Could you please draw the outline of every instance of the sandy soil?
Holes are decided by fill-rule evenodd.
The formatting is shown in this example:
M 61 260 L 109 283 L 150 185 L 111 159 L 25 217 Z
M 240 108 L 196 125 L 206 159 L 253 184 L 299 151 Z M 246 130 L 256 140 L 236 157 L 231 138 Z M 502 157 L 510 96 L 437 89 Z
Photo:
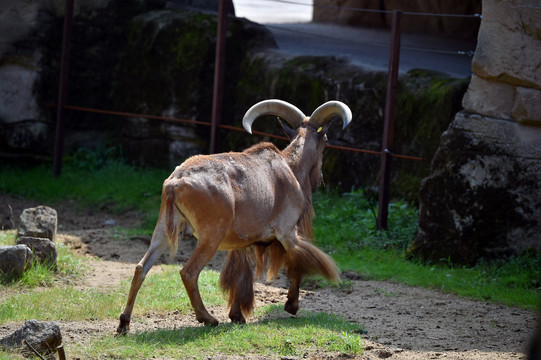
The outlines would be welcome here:
M 361 274 L 343 272 L 342 277 L 351 281 L 351 285 L 337 289 L 303 289 L 301 295 L 301 309 L 338 314 L 353 322 L 361 324 L 367 331 L 364 337 L 365 352 L 359 356 L 346 358 L 371 359 L 526 359 L 525 352 L 535 325 L 536 317 L 534 312 L 491 303 L 476 301 L 437 291 L 407 286 L 395 283 L 366 280 Z M 115 229 L 111 224 L 127 227 L 133 226 L 138 220 L 136 214 L 130 212 L 113 216 L 107 209 L 81 210 L 73 203 L 65 202 L 56 206 L 59 219 L 59 241 L 68 244 L 76 251 L 89 257 L 90 273 L 77 285 L 82 287 L 115 288 L 125 279 L 131 279 L 135 264 L 142 257 L 150 241 L 149 237 L 133 237 L 129 241 L 115 239 Z M 113 333 L 117 325 L 116 319 L 105 321 L 60 322 L 66 347 L 71 340 L 79 342 L 107 333 Z M 151 312 L 147 314 L 133 314 L 142 320 L 133 322 L 131 332 L 177 326 L 199 326 L 193 317 L 174 312 L 165 315 Z M 24 208 L 38 206 L 36 202 L 0 195 L 0 227 L 8 228 L 16 224 L 19 215 Z M 256 306 L 272 303 L 284 303 L 287 291 L 286 279 L 281 278 L 276 284 L 269 285 L 261 283 L 256 284 Z M 195 245 L 194 241 L 187 240 L 180 243 L 180 249 L 175 261 L 182 262 L 188 258 Z M 20 323 L 0 324 L 0 338 L 20 327 Z M 225 308 L 209 309 L 221 321 L 228 321 Z M 219 253 L 211 261 L 209 268 L 219 269 L 224 255 Z M 336 354 L 315 353 L 308 356 L 315 359 L 333 358 Z M 159 263 L 150 272 L 161 271 Z M 220 359 L 234 359 L 234 356 L 219 356 Z M 161 263 L 170 261 L 166 256 L 162 256 Z M 253 360 L 262 358 L 254 355 Z

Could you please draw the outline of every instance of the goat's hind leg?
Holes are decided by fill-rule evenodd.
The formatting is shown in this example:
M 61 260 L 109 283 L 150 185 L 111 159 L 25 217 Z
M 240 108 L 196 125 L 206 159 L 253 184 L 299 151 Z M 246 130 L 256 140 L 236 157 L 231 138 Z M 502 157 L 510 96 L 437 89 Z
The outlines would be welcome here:
M 129 332 L 129 326 L 134 305 L 137 294 L 144 280 L 146 275 L 157 259 L 166 248 L 168 245 L 167 239 L 164 232 L 163 234 L 159 233 L 160 229 L 157 228 L 156 230 L 149 248 L 143 257 L 136 266 L 133 278 L 131 284 L 125 309 L 121 314 L 119 318 L 119 324 L 116 331 L 118 335 L 123 335 Z
M 336 282 L 340 279 L 333 259 L 323 252 L 307 240 L 301 237 L 296 237 L 288 249 L 285 256 L 285 265 L 287 274 L 291 281 L 290 287 L 288 293 L 288 299 L 285 305 L 284 309 L 291 314 L 296 314 L 299 308 L 299 287 L 302 279 L 305 275 L 314 274 L 319 274 L 324 276 L 327 280 Z
M 296 315 L 299 308 L 299 302 L 300 284 L 303 277 L 299 274 L 296 273 L 292 274 L 287 274 L 291 281 L 287 296 L 287 300 L 284 306 L 284 310 L 292 315 Z
M 180 275 L 186 290 L 192 306 L 195 312 L 197 321 L 206 325 L 210 325 L 215 326 L 219 324 L 218 320 L 209 314 L 204 305 L 201 298 L 198 286 L 198 282 L 199 274 L 215 253 L 218 247 L 219 241 L 213 242 L 203 242 L 199 240 L 195 250 L 180 271 Z

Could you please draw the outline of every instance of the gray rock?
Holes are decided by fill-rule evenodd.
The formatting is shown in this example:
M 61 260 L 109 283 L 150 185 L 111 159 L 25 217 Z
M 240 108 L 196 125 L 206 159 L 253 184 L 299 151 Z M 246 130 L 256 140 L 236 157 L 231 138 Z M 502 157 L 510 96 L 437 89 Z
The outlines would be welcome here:
M 52 264 L 56 269 L 57 253 L 56 247 L 53 242 L 46 238 L 26 237 L 21 237 L 17 240 L 17 244 L 23 244 L 29 247 L 32 251 L 34 255 L 34 259 L 39 261 L 42 263 L 47 263 Z
M 19 220 L 18 237 L 27 237 L 46 238 L 53 242 L 55 241 L 57 229 L 57 213 L 55 209 L 45 206 L 37 206 L 39 207 L 25 209 L 20 216 Z
M 40 322 L 36 320 L 28 320 L 23 325 L 23 326 L 10 335 L 0 339 L 0 345 L 10 348 L 23 350 L 25 353 L 30 350 L 24 342 L 25 340 L 42 355 L 52 354 L 56 352 L 56 348 L 62 343 L 62 338 L 60 328 L 58 324 L 54 322 Z
M 538 63 L 541 56 L 540 40 L 541 36 L 541 10 L 535 1 L 527 0 L 512 0 L 504 2 L 500 2 L 485 0 L 483 4 L 483 19 L 479 31 L 477 47 L 472 62 L 473 76 L 467 93 L 464 98 L 463 105 L 466 110 L 491 117 L 514 120 L 521 123 L 541 126 L 541 68 Z
M 465 110 L 471 112 L 477 113 L 492 117 L 511 120 L 511 112 L 513 108 L 515 100 L 515 86 L 506 83 L 490 81 L 478 76 L 474 74 L 471 79 L 468 90 L 464 96 L 462 103 Z
M 444 133 L 440 147 L 433 161 L 431 174 L 422 181 L 420 192 L 420 208 L 418 232 L 408 254 L 422 257 L 436 262 L 450 257 L 453 262 L 473 263 L 481 257 L 488 258 L 517 254 L 529 249 L 541 250 L 541 128 L 527 126 L 508 121 L 458 113 L 448 130 Z
M 472 69 L 476 74 L 485 78 L 506 82 L 514 85 L 530 87 L 541 88 L 541 68 L 538 63 L 541 56 L 541 47 L 539 43 L 541 36 L 539 25 L 541 21 L 541 11 L 538 1 L 532 0 L 513 0 L 503 1 L 483 0 L 483 19 L 479 30 L 477 47 L 472 62 Z
M 474 263 L 479 259 L 518 254 L 529 249 L 541 250 L 541 69 L 539 65 L 541 30 L 540 24 L 541 12 L 537 1 L 527 0 L 494 1 L 483 0 L 483 17 L 472 67 L 474 73 L 463 101 L 464 109 L 472 114 L 459 113 L 443 135 L 439 149 L 433 159 L 431 173 L 421 182 L 419 203 L 420 207 L 418 232 L 407 253 L 433 261 L 451 258 L 453 262 Z
M 30 266 L 32 259 L 32 253 L 31 249 L 27 246 L 23 244 L 11 246 L 0 246 L 0 272 L 5 273 L 11 273 L 16 275 L 20 275 Z

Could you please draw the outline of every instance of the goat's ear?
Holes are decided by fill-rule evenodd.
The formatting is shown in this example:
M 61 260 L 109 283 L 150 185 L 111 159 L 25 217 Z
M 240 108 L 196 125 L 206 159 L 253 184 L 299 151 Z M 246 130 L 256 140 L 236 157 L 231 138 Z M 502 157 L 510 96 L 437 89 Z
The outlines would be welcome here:
M 291 127 L 289 125 L 286 121 L 282 121 L 279 117 L 278 119 L 279 121 L 283 130 L 290 141 L 295 137 L 296 133 L 295 129 L 294 129 Z
M 328 130 L 332 125 L 334 122 L 335 118 L 325 124 L 321 127 L 320 127 L 316 130 L 319 136 L 319 138 L 321 138 L 326 135 L 326 134 Z

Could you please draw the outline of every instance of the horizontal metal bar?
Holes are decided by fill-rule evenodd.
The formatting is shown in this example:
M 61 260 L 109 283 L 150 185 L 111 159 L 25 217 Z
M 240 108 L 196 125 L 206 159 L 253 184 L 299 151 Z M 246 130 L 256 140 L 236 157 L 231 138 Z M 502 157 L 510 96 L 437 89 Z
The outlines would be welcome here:
M 94 113 L 127 117 L 144 118 L 167 121 L 177 123 L 185 123 L 198 125 L 211 126 L 210 122 L 199 121 L 195 120 L 143 114 L 116 111 L 99 109 L 84 107 L 70 105 L 66 105 L 65 109 L 77 111 Z M 326 147 L 339 150 L 349 151 L 381 156 L 383 152 L 336 145 L 327 144 Z M 252 134 L 288 141 L 287 137 L 253 130 Z M 418 161 L 424 161 L 425 159 L 421 157 L 397 154 L 392 153 L 391 156 L 397 158 Z M 241 132 L 245 132 L 245 129 L 233 126 L 220 124 L 219 127 L 228 130 Z M 58 104 L 41 102 L 40 105 L 46 107 L 56 107 Z

